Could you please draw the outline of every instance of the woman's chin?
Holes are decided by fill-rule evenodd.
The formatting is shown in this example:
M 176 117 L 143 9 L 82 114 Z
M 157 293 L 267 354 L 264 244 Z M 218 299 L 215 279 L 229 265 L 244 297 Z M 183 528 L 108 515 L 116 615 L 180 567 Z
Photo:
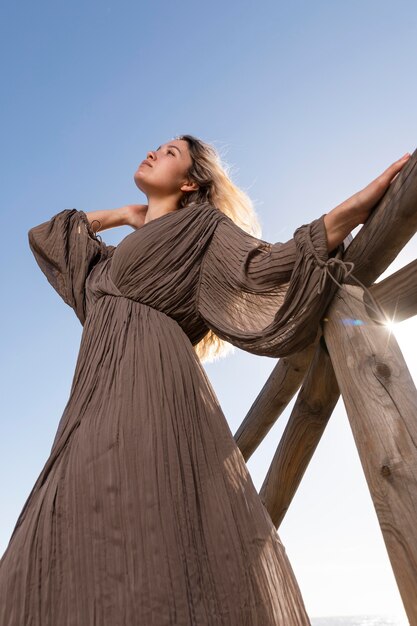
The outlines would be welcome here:
M 134 181 L 139 190 L 145 193 L 145 191 L 143 181 L 141 177 L 141 173 L 137 171 L 136 171 L 133 178 L 134 178 Z

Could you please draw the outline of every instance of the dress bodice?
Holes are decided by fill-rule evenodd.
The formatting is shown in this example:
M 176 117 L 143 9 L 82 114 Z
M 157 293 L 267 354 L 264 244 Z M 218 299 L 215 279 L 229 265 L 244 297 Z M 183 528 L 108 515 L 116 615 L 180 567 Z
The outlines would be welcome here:
M 228 216 L 210 203 L 192 204 L 154 219 L 128 235 L 116 246 L 107 245 L 93 230 L 85 212 L 67 208 L 29 231 L 29 244 L 40 267 L 63 300 L 72 307 L 83 325 L 99 299 L 106 296 L 125 298 L 156 310 L 176 321 L 194 346 L 210 331 L 219 338 L 253 354 L 281 357 L 301 350 L 314 340 L 320 330 L 318 325 L 344 276 L 344 270 L 329 257 L 324 215 L 298 228 L 290 241 L 271 243 L 253 236 L 241 228 Z
M 99 298 L 105 295 L 125 297 L 151 307 L 162 312 L 177 321 L 194 345 L 207 333 L 208 328 L 198 312 L 197 297 L 201 265 L 205 251 L 216 228 L 218 221 L 223 215 L 211 205 L 191 205 L 180 210 L 166 214 L 154 219 L 128 235 L 116 246 L 107 246 L 108 252 L 107 257 L 97 264 L 90 273 L 86 282 L 86 301 L 87 313 Z M 197 218 L 198 211 L 198 226 L 192 222 Z

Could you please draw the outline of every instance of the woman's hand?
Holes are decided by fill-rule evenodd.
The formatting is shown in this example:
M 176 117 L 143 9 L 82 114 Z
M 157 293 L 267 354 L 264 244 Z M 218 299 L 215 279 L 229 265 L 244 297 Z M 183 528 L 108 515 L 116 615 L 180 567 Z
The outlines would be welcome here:
M 356 206 L 355 217 L 359 224 L 363 224 L 369 216 L 372 210 L 385 193 L 392 182 L 410 158 L 410 153 L 406 153 L 402 158 L 396 161 L 391 165 L 381 174 L 363 189 L 352 196 L 352 203 Z
M 329 252 L 338 246 L 356 226 L 365 223 L 369 216 L 372 210 L 383 196 L 391 183 L 411 157 L 410 153 L 406 153 L 402 158 L 396 161 L 391 165 L 381 174 L 363 189 L 356 193 L 334 209 L 324 216 L 324 221 L 327 235 Z
M 121 209 L 125 212 L 126 218 L 126 223 L 136 229 L 140 228 L 144 223 L 148 207 L 148 205 L 138 204 L 134 204 L 130 205 L 126 205 Z

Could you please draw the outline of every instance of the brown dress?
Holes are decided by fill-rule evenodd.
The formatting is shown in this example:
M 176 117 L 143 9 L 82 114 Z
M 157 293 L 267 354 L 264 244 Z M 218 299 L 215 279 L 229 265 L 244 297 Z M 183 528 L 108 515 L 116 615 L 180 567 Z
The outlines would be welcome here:
M 70 393 L 49 456 L 21 512 L 0 565 L 0 626 L 273 626 L 303 626 L 310 623 L 285 550 L 255 488 L 212 387 L 193 347 L 210 329 L 234 345 L 255 354 L 277 357 L 299 350 L 315 338 L 323 312 L 337 288 L 329 278 L 326 234 L 322 217 L 298 229 L 290 242 L 272 244 L 250 236 L 214 206 L 200 203 L 160 216 L 127 236 L 116 246 L 107 245 L 94 233 L 84 212 L 68 208 L 29 231 L 29 244 L 39 266 L 63 300 L 73 308 L 83 326 L 80 348 Z

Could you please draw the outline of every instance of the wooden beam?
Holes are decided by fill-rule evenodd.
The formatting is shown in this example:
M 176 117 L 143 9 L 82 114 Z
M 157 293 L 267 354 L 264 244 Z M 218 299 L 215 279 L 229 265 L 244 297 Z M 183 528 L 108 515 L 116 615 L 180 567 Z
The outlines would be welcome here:
M 355 263 L 354 275 L 366 285 L 370 285 L 387 267 L 415 232 L 417 228 L 417 149 L 393 182 L 390 187 L 358 234 L 346 250 L 345 259 Z M 320 366 L 320 360 L 314 357 L 309 376 L 312 386 L 325 390 L 321 399 L 323 416 L 331 413 L 337 401 L 331 389 L 326 390 L 326 378 L 334 375 L 330 366 L 331 373 Z M 311 457 L 306 454 L 303 458 L 293 445 L 290 452 L 287 447 L 290 439 L 296 440 L 296 436 L 289 431 L 284 449 L 287 464 L 296 467 L 298 476 L 303 475 Z M 280 498 L 276 491 L 278 483 L 276 478 L 276 485 L 268 496 L 267 506 L 270 507 L 278 522 L 282 514 L 289 506 L 291 492 L 295 493 L 296 489 L 290 487 L 282 500 L 272 504 L 273 497 Z M 304 432 L 303 439 L 309 441 L 309 445 L 313 451 L 323 433 L 314 425 L 309 432 Z M 297 429 L 296 418 L 294 418 L 295 423 L 293 427 Z M 278 488 L 282 489 L 282 478 Z M 306 430 L 310 428 L 307 421 Z M 395 228 L 395 233 L 389 230 Z
M 367 286 L 371 285 L 388 267 L 417 230 L 417 149 L 399 173 L 373 211 L 371 215 L 348 247 L 344 256 L 344 260 L 354 262 L 355 266 L 353 273 L 362 282 Z M 353 284 L 355 283 L 348 278 L 347 282 Z
M 249 410 L 245 418 L 236 432 L 234 438 L 246 462 L 247 461 L 285 409 L 299 388 L 313 356 L 316 345 L 315 343 L 302 352 L 280 359 Z
M 411 624 L 417 624 L 417 419 L 417 391 L 395 338 L 387 326 L 372 320 L 367 314 L 363 299 L 363 289 L 353 286 L 343 286 L 336 295 L 329 310 L 324 330 L 324 335 L 342 395 L 360 458 L 405 609 Z
M 370 291 L 372 295 L 384 310 L 387 316 L 394 322 L 402 321 L 411 317 L 417 314 L 417 259 L 391 275 L 382 281 L 371 286 Z M 365 291 L 364 300 L 368 313 L 372 318 L 371 309 L 372 303 L 367 293 Z
M 339 397 L 339 390 L 331 362 L 326 349 L 319 344 L 314 359 L 299 393 L 290 417 L 270 467 L 259 494 L 274 524 L 278 528 L 284 517 L 316 448 Z M 319 383 L 315 374 L 317 371 L 321 372 Z

